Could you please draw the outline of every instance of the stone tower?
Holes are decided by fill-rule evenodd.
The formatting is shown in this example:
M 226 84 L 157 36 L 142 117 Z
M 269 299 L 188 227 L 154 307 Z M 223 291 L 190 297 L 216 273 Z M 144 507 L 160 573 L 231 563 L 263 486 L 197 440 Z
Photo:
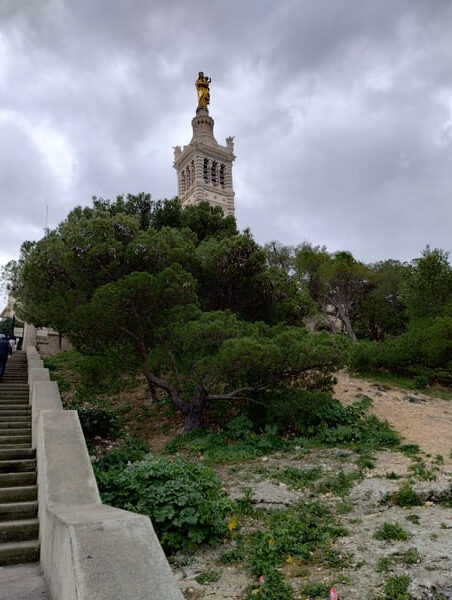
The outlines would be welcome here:
M 214 120 L 209 115 L 207 106 L 210 101 L 209 85 L 211 80 L 200 71 L 196 85 L 198 96 L 198 105 L 195 116 L 192 120 L 193 136 L 189 144 L 182 149 L 178 146 L 174 147 L 174 167 L 177 171 L 178 185 L 178 197 L 183 207 L 205 201 L 214 206 L 222 207 L 225 216 L 234 215 L 234 193 L 232 179 L 232 163 L 235 158 L 233 137 L 226 138 L 226 147 L 218 144 L 213 134 Z

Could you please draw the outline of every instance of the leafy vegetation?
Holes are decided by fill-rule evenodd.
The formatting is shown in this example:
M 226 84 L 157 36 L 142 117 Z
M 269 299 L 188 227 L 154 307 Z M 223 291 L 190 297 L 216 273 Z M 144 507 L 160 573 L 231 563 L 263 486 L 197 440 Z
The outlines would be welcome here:
M 104 503 L 149 516 L 152 520 L 163 547 L 170 552 L 182 548 L 192 548 L 202 543 L 217 543 L 227 532 L 226 518 L 232 509 L 232 503 L 221 489 L 221 482 L 214 472 L 207 466 L 187 462 L 179 458 L 172 461 L 164 457 L 146 456 L 137 462 L 131 463 L 129 458 L 125 466 L 122 459 L 124 448 L 116 461 L 109 455 L 95 465 L 96 475 Z
M 392 523 L 385 522 L 381 527 L 377 529 L 373 537 L 378 540 L 389 541 L 404 541 L 408 539 L 409 535 L 400 525 Z

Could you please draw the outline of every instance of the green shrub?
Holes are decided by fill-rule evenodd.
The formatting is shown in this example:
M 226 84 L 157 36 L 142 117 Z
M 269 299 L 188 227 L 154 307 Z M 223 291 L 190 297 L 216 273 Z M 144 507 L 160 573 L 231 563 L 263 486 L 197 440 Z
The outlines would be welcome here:
M 384 596 L 380 597 L 379 600 L 410 600 L 410 596 L 408 592 L 407 592 L 410 581 L 408 576 L 399 576 L 397 577 L 392 577 L 387 579 L 384 586 Z
M 428 385 L 429 381 L 427 376 L 419 375 L 414 377 L 413 382 L 413 387 L 416 389 L 425 389 Z
M 406 541 L 409 537 L 409 535 L 400 525 L 386 522 L 374 533 L 374 538 L 378 540 L 391 541 Z
M 98 478 L 103 501 L 114 506 L 149 516 L 165 550 L 174 551 L 183 548 L 192 548 L 201 543 L 214 543 L 227 533 L 226 516 L 231 512 L 233 504 L 221 489 L 221 482 L 215 473 L 208 467 L 178 459 L 171 461 L 167 458 L 148 455 L 140 461 L 121 468 L 114 466 Z M 103 465 L 97 465 L 96 474 L 97 476 Z
M 90 390 L 97 392 L 111 390 L 120 375 L 119 369 L 117 363 L 113 358 L 102 356 L 82 356 L 78 367 L 82 386 Z
M 101 407 L 79 407 L 77 410 L 84 435 L 88 438 L 92 438 L 96 436 L 116 438 L 120 432 L 120 426 L 118 418 L 112 410 Z
M 259 598 L 259 600 L 293 600 L 294 596 L 291 587 L 287 584 L 284 581 L 281 573 L 275 570 L 272 570 L 262 577 L 261 581 L 259 584 L 251 586 L 247 593 L 246 600 L 254 600 L 255 598 Z
M 329 595 L 330 586 L 326 584 L 322 583 L 310 583 L 302 586 L 301 593 L 302 597 L 315 598 L 325 598 Z
M 397 492 L 393 493 L 390 497 L 391 502 L 399 506 L 406 507 L 420 506 L 422 502 L 419 496 L 406 481 L 399 489 Z
M 285 559 L 289 556 L 305 560 L 310 558 L 313 551 L 336 537 L 347 534 L 343 527 L 338 526 L 326 507 L 317 502 L 302 502 L 294 508 L 286 511 L 277 511 L 269 515 L 267 519 L 267 526 L 252 533 L 249 540 L 247 563 L 252 573 L 256 576 L 264 575 L 280 567 Z

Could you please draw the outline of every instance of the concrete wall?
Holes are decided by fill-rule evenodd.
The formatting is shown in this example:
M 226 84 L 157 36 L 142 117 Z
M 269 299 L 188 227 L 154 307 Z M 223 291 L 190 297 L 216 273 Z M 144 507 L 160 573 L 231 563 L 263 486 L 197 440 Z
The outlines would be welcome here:
M 33 438 L 37 451 L 38 473 L 38 489 L 41 553 L 41 565 L 53 600 L 182 600 L 183 597 L 174 580 L 168 563 L 149 519 L 140 515 L 103 505 L 100 498 L 77 412 L 63 410 L 57 385 L 48 380 L 48 370 L 32 366 L 30 373 L 33 426 Z M 36 361 L 36 349 L 26 348 L 30 361 Z

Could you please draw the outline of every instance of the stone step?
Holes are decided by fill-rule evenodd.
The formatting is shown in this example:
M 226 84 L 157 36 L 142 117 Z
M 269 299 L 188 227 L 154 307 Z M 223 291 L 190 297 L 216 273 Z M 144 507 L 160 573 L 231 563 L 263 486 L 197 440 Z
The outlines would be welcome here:
M 26 459 L 34 459 L 36 456 L 36 450 L 31 448 L 25 449 L 0 449 L 0 460 Z
M 16 436 L 10 435 L 12 436 L 0 436 L 0 447 L 5 447 L 5 446 L 9 447 L 12 445 L 20 444 L 20 445 L 30 443 L 31 445 L 31 435 Z
M 19 444 L 21 443 L 8 444 L 1 444 L 0 447 L 0 452 L 1 450 L 14 449 L 30 449 L 31 445 L 30 441 L 27 443 Z
M 4 489 L 11 487 L 24 486 L 33 486 L 36 482 L 36 472 L 10 472 L 8 473 L 0 473 L 0 494 L 3 488 Z
M 18 419 L 25 419 L 25 418 L 29 419 L 31 414 L 31 410 L 27 409 L 21 409 L 1 410 L 0 408 L 0 418 L 7 417 L 12 419 L 13 420 L 17 418 Z
M 4 503 L 0 504 L 0 522 L 21 519 L 31 519 L 36 517 L 38 508 L 38 504 L 37 501 L 26 501 L 22 502 L 18 502 Z
M 29 540 L 31 541 L 13 542 L 6 543 L 0 545 L 0 565 L 7 565 L 32 562 L 35 562 L 39 560 L 39 540 Z
M 2 398 L 0 398 L 0 405 L 15 405 L 19 404 L 24 405 L 28 405 L 29 403 L 29 399 L 28 395 L 24 397 L 16 397 L 12 395 L 8 395 L 8 397 Z
M 23 423 L 21 428 L 15 428 L 0 426 L 0 437 L 13 437 L 31 435 L 31 426 L 26 427 Z
M 38 519 L 20 519 L 22 520 L 4 521 L 0 523 L 0 544 L 8 542 L 18 541 L 33 540 L 37 539 L 39 535 L 38 523 Z
M 0 504 L 10 503 L 25 502 L 33 501 L 37 500 L 37 485 L 27 485 L 29 486 L 17 487 L 10 487 L 0 488 Z
M 0 474 L 11 473 L 17 473 L 32 472 L 36 471 L 36 459 L 15 459 L 11 460 L 0 460 Z
M 31 419 L 30 415 L 26 415 L 13 417 L 2 417 L 0 412 L 0 427 L 3 429 L 22 429 L 28 427 L 31 423 Z

